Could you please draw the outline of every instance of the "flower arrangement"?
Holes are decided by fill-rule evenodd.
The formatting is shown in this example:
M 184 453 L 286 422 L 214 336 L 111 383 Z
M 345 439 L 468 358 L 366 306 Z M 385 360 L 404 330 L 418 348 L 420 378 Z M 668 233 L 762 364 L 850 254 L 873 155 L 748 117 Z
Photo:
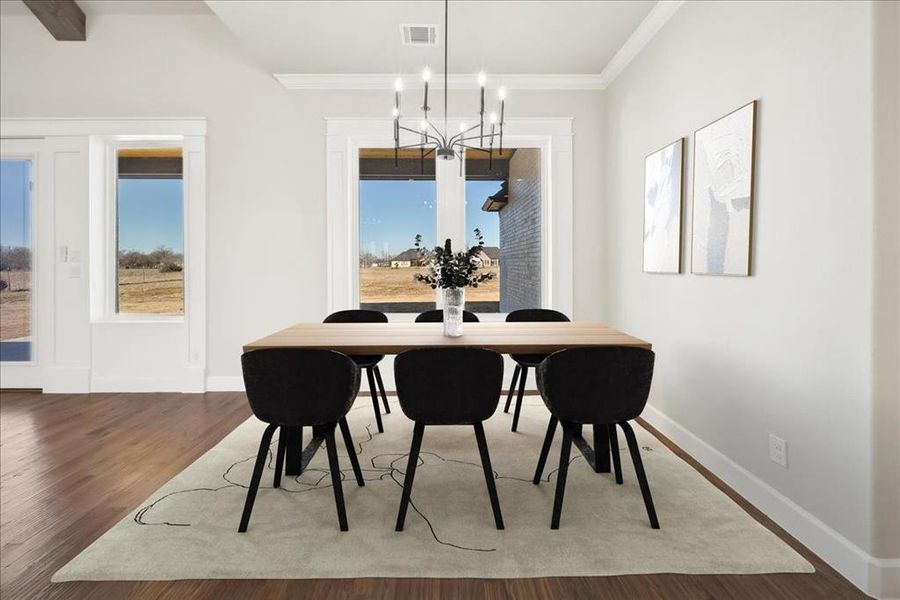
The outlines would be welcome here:
M 487 272 L 477 273 L 482 264 L 480 256 L 483 250 L 483 236 L 480 230 L 476 228 L 474 232 L 477 243 L 464 252 L 453 252 L 451 246 L 451 240 L 447 239 L 443 247 L 437 245 L 432 251 L 421 247 L 421 235 L 415 235 L 415 246 L 420 258 L 420 264 L 426 265 L 426 273 L 415 273 L 414 279 L 435 289 L 439 287 L 443 289 L 471 287 L 476 288 L 481 283 L 494 278 L 495 272 Z

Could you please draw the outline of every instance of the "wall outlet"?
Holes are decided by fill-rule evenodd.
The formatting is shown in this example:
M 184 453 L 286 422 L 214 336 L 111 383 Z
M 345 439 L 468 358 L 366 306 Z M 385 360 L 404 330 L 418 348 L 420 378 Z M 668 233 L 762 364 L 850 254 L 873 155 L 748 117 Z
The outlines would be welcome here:
M 787 469 L 787 446 L 786 441 L 772 434 L 769 434 L 769 458 L 775 463 Z

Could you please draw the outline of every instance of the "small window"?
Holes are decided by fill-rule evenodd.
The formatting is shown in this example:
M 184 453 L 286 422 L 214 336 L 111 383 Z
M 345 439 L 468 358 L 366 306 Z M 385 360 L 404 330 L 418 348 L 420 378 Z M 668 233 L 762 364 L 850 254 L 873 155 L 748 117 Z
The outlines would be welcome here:
M 116 285 L 115 304 L 117 313 L 131 315 L 184 315 L 184 225 L 182 148 L 178 147 L 129 148 L 117 149 L 117 168 L 115 222 L 116 244 Z

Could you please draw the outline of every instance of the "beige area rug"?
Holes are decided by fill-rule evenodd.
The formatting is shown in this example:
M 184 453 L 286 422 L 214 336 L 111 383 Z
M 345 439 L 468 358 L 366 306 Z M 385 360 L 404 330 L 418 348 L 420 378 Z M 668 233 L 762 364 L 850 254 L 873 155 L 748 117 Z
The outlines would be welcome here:
M 530 483 L 549 415 L 538 399 L 526 399 L 518 433 L 510 433 L 511 417 L 499 411 L 485 424 L 506 530 L 495 529 L 472 427 L 427 427 L 404 533 L 393 531 L 413 427 L 393 399 L 393 413 L 384 418 L 385 434 L 374 434 L 372 404 L 363 396 L 347 416 L 367 484 L 358 488 L 338 434 L 349 532 L 339 532 L 324 447 L 300 478 L 288 478 L 281 489 L 272 488 L 272 460 L 264 476 L 247 534 L 238 534 L 237 528 L 263 425 L 253 417 L 159 490 L 53 576 L 55 582 L 78 580 L 151 580 L 241 578 L 262 579 L 384 577 L 508 578 L 656 573 L 735 574 L 814 571 L 810 564 L 643 429 L 635 427 L 662 529 L 651 530 L 623 435 L 619 434 L 625 483 L 617 486 L 610 474 L 595 474 L 574 447 L 560 529 L 549 529 L 559 453 L 560 429 L 540 486 Z

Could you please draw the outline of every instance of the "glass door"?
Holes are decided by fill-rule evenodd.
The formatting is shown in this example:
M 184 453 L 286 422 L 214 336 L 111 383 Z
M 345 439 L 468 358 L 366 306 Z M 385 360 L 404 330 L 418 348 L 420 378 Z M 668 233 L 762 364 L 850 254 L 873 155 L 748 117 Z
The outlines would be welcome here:
M 34 189 L 35 155 L 15 152 L 15 145 L 4 142 L 3 150 L 0 154 L 0 361 L 6 365 L 34 363 L 36 356 L 35 347 L 34 242 L 34 208 L 33 197 Z

